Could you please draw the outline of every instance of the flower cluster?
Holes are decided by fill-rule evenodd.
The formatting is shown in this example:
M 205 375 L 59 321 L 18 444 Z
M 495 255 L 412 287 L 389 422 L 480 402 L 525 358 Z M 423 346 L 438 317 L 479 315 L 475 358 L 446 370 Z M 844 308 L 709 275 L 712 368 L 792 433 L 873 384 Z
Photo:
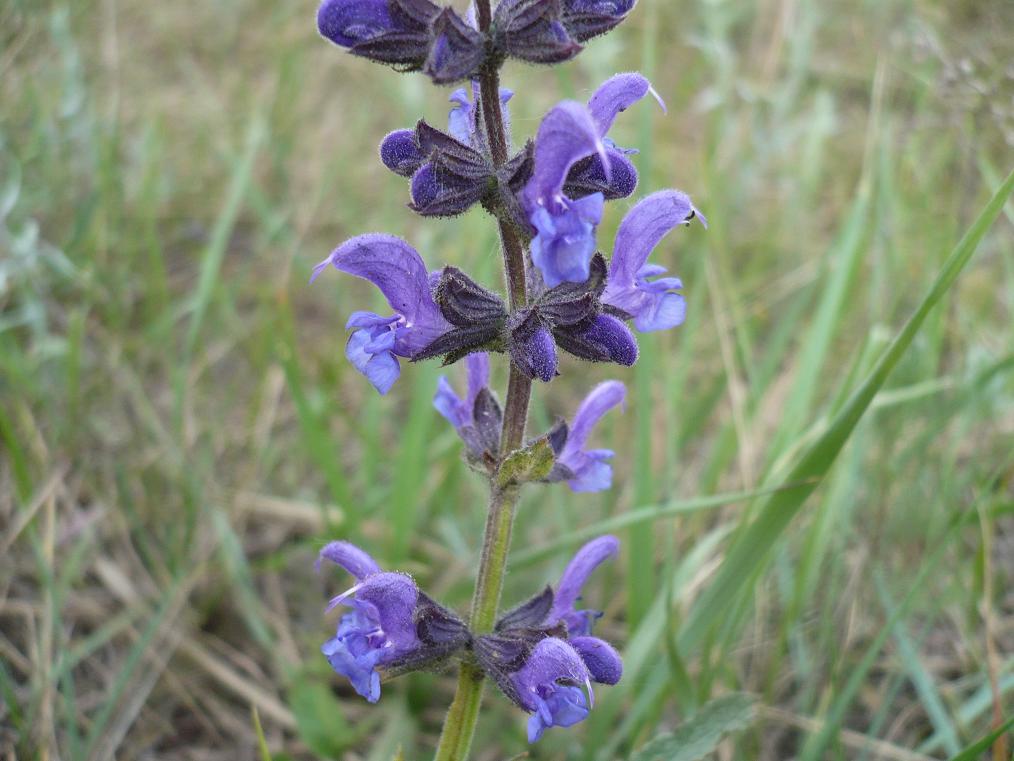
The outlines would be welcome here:
M 540 64 L 560 63 L 574 57 L 583 49 L 581 43 L 608 31 L 621 22 L 633 7 L 635 0 L 502 0 L 497 7 L 491 28 L 485 33 L 478 28 L 474 8 L 463 19 L 449 7 L 441 7 L 427 0 L 324 0 L 318 11 L 317 23 L 320 34 L 335 44 L 356 55 L 389 65 L 401 71 L 422 71 L 438 84 L 447 84 L 476 76 L 483 66 L 498 66 L 509 57 Z
M 453 266 L 428 273 L 419 253 L 404 241 L 382 234 L 363 235 L 346 242 L 315 268 L 314 279 L 328 265 L 368 280 L 380 289 L 394 313 L 388 317 L 358 311 L 349 318 L 346 355 L 382 394 L 388 391 L 401 372 L 397 356 L 414 361 L 440 357 L 448 364 L 478 351 L 506 352 L 520 371 L 547 383 L 559 373 L 558 349 L 584 360 L 632 366 L 638 357 L 637 343 L 626 322 L 643 333 L 681 325 L 686 312 L 680 279 L 664 276 L 664 266 L 648 263 L 648 257 L 669 231 L 694 219 L 705 221 L 686 194 L 676 190 L 660 191 L 639 201 L 621 221 L 609 261 L 597 251 L 596 231 L 606 202 L 632 195 L 639 179 L 628 149 L 618 148 L 606 135 L 618 114 L 654 90 L 642 75 L 630 73 L 615 76 L 599 87 L 587 103 L 562 102 L 545 115 L 534 140 L 501 167 L 494 167 L 484 142 L 479 92 L 456 91 L 446 133 L 420 121 L 414 130 L 398 130 L 385 137 L 380 148 L 381 161 L 391 170 L 410 179 L 411 209 L 427 216 L 451 216 L 479 203 L 495 213 L 509 214 L 531 247 L 530 303 L 510 313 L 502 298 Z M 499 105 L 505 115 L 511 92 L 503 90 Z
M 528 726 L 529 742 L 536 742 L 547 727 L 572 725 L 587 717 L 593 701 L 592 683 L 617 684 L 622 674 L 622 660 L 612 645 L 592 635 L 592 627 L 602 612 L 577 608 L 582 589 L 594 568 L 618 552 L 618 539 L 604 535 L 587 543 L 574 555 L 555 589 L 551 586 L 498 618 L 492 633 L 473 634 L 457 615 L 430 598 L 406 574 L 383 571 L 369 554 L 348 542 L 331 542 L 320 551 L 317 569 L 324 560 L 341 566 L 357 580 L 355 585 L 329 602 L 328 611 L 341 605 L 350 609 L 338 621 L 336 634 L 320 648 L 335 671 L 348 679 L 354 690 L 372 704 L 380 700 L 382 680 L 416 670 L 441 670 L 453 659 L 466 659 L 481 668 L 518 707 L 531 714 Z
M 561 418 L 543 438 L 549 443 L 554 456 L 553 467 L 542 480 L 546 482 L 566 481 L 574 492 L 588 492 L 609 489 L 612 479 L 612 470 L 608 462 L 614 455 L 613 451 L 605 449 L 587 450 L 585 446 L 593 429 L 607 411 L 624 403 L 626 394 L 625 386 L 618 381 L 608 381 L 598 385 L 581 403 L 570 425 Z M 502 414 L 498 400 L 489 386 L 490 368 L 488 354 L 477 353 L 467 356 L 467 392 L 464 398 L 459 397 L 446 377 L 441 377 L 433 402 L 436 409 L 455 429 L 465 445 L 465 455 L 470 464 L 487 471 L 496 466 L 500 445 Z
M 608 135 L 620 114 L 650 95 L 667 109 L 647 78 L 633 71 L 608 78 L 585 102 L 566 100 L 549 109 L 529 140 L 512 142 L 509 103 L 516 94 L 500 86 L 499 70 L 508 59 L 552 65 L 575 57 L 587 41 L 616 27 L 632 10 L 637 0 L 498 0 L 476 0 L 464 15 L 430 0 L 323 0 L 316 18 L 321 35 L 353 54 L 406 71 L 420 71 L 438 84 L 456 83 L 446 126 L 421 121 L 385 135 L 378 150 L 382 165 L 407 181 L 407 208 L 424 218 L 452 218 L 478 207 L 494 217 L 500 229 L 510 298 L 450 263 L 430 269 L 421 254 L 403 239 L 384 233 L 361 234 L 344 242 L 314 268 L 311 283 L 329 267 L 372 283 L 387 302 L 387 310 L 353 312 L 347 318 L 345 356 L 381 395 L 388 393 L 401 374 L 401 360 L 466 364 L 466 391 L 461 397 L 446 376 L 440 378 L 432 404 L 461 437 L 466 462 L 490 481 L 491 507 L 509 520 L 487 520 L 472 620 L 491 624 L 496 614 L 510 538 L 509 523 L 523 483 L 566 483 L 575 492 L 603 491 L 612 485 L 611 450 L 589 448 L 594 428 L 608 411 L 623 404 L 626 391 L 619 381 L 602 382 L 587 395 L 569 421 L 562 418 L 540 436 L 524 439 L 533 380 L 549 382 L 566 371 L 564 354 L 586 361 L 632 366 L 640 356 L 636 334 L 680 326 L 686 315 L 682 282 L 651 257 L 672 229 L 705 219 L 685 193 L 669 188 L 633 202 L 620 222 L 611 250 L 600 244 L 598 230 L 610 202 L 633 197 L 638 187 L 637 150 L 618 146 Z M 529 714 L 528 737 L 534 743 L 548 727 L 572 725 L 586 718 L 593 704 L 592 683 L 615 684 L 623 673 L 617 650 L 591 633 L 599 613 L 575 607 L 590 572 L 619 551 L 616 538 L 604 535 L 579 549 L 558 583 L 498 617 L 491 631 L 474 631 L 454 612 L 423 593 L 408 575 L 383 570 L 366 552 L 345 541 L 329 543 L 318 557 L 348 570 L 357 583 L 328 606 L 348 608 L 322 650 L 332 667 L 371 703 L 380 699 L 382 680 L 416 669 L 436 670 L 459 660 L 487 675 L 513 703 Z M 492 355 L 506 357 L 512 372 L 504 407 L 490 386 Z M 470 726 L 450 726 L 443 737 L 466 745 L 474 729 L 474 714 Z M 478 689 L 476 680 L 462 680 L 459 690 Z

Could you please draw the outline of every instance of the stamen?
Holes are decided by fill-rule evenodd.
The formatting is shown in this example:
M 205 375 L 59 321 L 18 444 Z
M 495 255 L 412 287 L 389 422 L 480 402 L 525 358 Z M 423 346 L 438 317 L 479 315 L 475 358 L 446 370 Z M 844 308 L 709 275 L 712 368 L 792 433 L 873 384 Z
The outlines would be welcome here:
M 325 612 L 329 612 L 339 605 L 343 604 L 346 599 L 356 593 L 362 586 L 362 584 L 357 584 L 345 592 L 331 599 L 326 607 Z

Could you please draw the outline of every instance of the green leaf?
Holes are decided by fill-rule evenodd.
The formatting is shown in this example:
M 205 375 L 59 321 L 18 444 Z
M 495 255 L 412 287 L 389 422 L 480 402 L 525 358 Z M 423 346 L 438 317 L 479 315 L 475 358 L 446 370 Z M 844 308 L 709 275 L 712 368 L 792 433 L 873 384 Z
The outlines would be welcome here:
M 699 761 L 714 751 L 725 736 L 748 727 L 753 719 L 754 697 L 741 693 L 734 693 L 716 699 L 706 704 L 702 709 L 673 732 L 657 736 L 645 745 L 631 757 L 631 761 Z
M 956 755 L 951 758 L 950 761 L 976 761 L 980 756 L 984 752 L 1005 732 L 1014 727 L 1014 717 L 1011 717 L 1002 725 L 984 737 L 970 745 Z
M 545 479 L 549 474 L 555 462 L 555 455 L 549 443 L 548 438 L 543 438 L 523 449 L 517 450 L 508 455 L 500 467 L 497 476 L 498 485 L 503 488 L 513 484 L 518 484 Z

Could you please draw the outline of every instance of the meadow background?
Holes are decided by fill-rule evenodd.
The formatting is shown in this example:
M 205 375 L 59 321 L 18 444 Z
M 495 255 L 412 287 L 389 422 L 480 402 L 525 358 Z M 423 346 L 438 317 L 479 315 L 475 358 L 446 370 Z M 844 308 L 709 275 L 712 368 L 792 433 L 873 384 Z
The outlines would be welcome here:
M 0 0 L 0 756 L 47 760 L 254 758 L 253 705 L 275 759 L 428 757 L 454 688 L 452 675 L 413 675 L 385 686 L 381 704 L 371 708 L 331 673 L 318 648 L 334 627 L 322 607 L 349 579 L 311 569 L 317 549 L 332 538 L 351 538 L 465 612 L 483 523 L 484 483 L 463 464 L 455 434 L 430 406 L 439 366 L 407 366 L 389 398 L 380 398 L 343 358 L 345 316 L 376 301 L 371 289 L 331 273 L 309 288 L 309 269 L 345 238 L 368 230 L 402 234 L 435 266 L 465 262 L 486 284 L 498 283 L 500 262 L 492 224 L 478 210 L 455 222 L 422 220 L 403 209 L 408 189 L 375 159 L 381 135 L 420 117 L 442 124 L 449 93 L 345 55 L 316 36 L 313 0 L 170 2 L 131 0 Z M 599 571 L 586 591 L 606 637 L 622 645 L 628 670 L 620 686 L 601 689 L 591 718 L 571 731 L 552 730 L 531 752 L 535 759 L 621 759 L 716 696 L 742 690 L 758 698 L 752 725 L 720 746 L 718 759 L 941 759 L 956 754 L 1014 711 L 1014 210 L 1008 202 L 964 272 L 929 317 L 858 425 L 816 492 L 800 507 L 757 491 L 784 484 L 923 298 L 947 256 L 1014 164 L 1014 4 L 1004 0 L 913 2 L 909 0 L 642 0 L 626 24 L 555 70 L 507 65 L 515 141 L 535 132 L 541 112 L 561 97 L 583 98 L 611 72 L 641 69 L 668 102 L 668 116 L 646 101 L 620 117 L 611 137 L 640 149 L 641 195 L 672 185 L 690 192 L 712 226 L 675 231 L 654 256 L 684 279 L 691 312 L 683 328 L 642 338 L 642 359 L 633 370 L 564 361 L 559 382 L 535 388 L 534 428 L 571 413 L 596 379 L 622 378 L 631 392 L 625 414 L 610 413 L 594 442 L 616 450 L 614 488 L 596 496 L 573 495 L 564 487 L 529 489 L 522 500 L 505 603 L 557 578 L 569 555 L 588 534 L 613 529 L 625 543 L 621 559 Z M 526 750 L 523 715 L 488 689 L 475 758 L 506 759 Z M 610 205 L 599 237 L 606 252 L 626 205 Z

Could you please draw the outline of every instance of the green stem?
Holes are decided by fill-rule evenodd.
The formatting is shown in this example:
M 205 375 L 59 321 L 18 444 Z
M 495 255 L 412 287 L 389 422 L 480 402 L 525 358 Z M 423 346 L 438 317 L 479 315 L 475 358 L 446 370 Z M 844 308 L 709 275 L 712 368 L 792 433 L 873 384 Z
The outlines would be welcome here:
M 515 510 L 519 494 L 519 486 L 499 487 L 493 477 L 486 524 L 469 623 L 474 634 L 491 631 L 496 620 L 506 569 Z M 435 759 L 439 761 L 463 761 L 467 758 L 478 719 L 484 687 L 484 674 L 474 663 L 466 661 L 461 666 L 456 694 L 446 717 Z M 523 444 L 532 386 L 531 379 L 519 372 L 512 363 L 505 404 L 500 455 L 500 461 Z M 480 77 L 480 94 L 483 123 L 493 163 L 499 168 L 507 159 L 507 140 L 499 99 L 499 73 L 495 64 L 484 69 Z M 516 309 L 526 304 L 525 257 L 524 244 L 513 227 L 501 221 L 499 228 L 511 308 Z M 489 0 L 476 0 L 480 29 L 487 31 L 491 17 Z

